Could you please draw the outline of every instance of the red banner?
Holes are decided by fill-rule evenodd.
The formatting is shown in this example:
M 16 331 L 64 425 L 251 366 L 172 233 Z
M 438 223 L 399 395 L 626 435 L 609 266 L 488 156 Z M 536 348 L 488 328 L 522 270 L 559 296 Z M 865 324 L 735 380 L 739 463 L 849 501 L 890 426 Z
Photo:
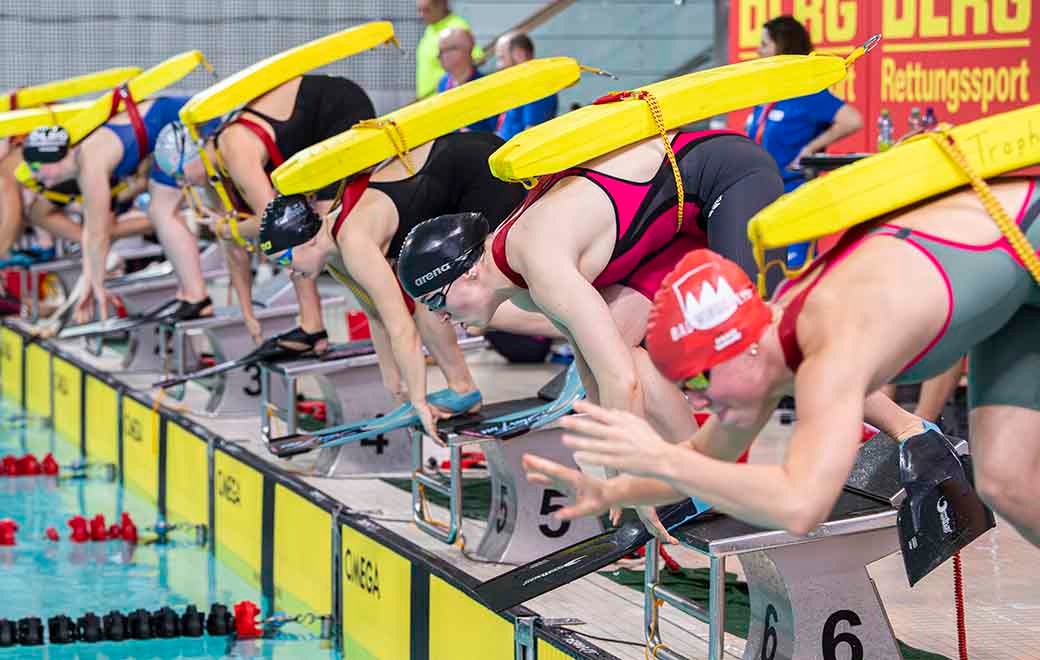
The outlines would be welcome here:
M 874 34 L 883 35 L 879 47 L 857 62 L 847 79 L 831 90 L 863 113 L 866 129 L 834 145 L 829 152 L 875 151 L 877 136 L 877 120 L 882 109 L 889 109 L 898 137 L 907 130 L 907 121 L 913 106 L 923 112 L 932 107 L 939 122 L 963 123 L 973 119 L 1040 102 L 1040 52 L 1040 0 L 730 0 L 730 61 L 755 58 L 763 22 L 783 14 L 791 14 L 806 25 L 817 52 L 846 55 Z M 742 111 L 730 114 L 731 125 L 740 130 L 748 113 Z

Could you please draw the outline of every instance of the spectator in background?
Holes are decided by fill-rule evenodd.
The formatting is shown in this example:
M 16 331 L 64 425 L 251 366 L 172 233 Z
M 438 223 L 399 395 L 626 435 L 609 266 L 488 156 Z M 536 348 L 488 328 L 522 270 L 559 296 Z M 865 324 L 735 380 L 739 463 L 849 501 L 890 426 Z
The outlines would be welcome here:
M 555 93 L 544 98 L 510 110 L 500 116 L 497 130 L 498 136 L 507 141 L 515 135 L 530 127 L 556 117 L 558 106 L 558 98 Z M 496 41 L 495 54 L 499 70 L 530 60 L 534 57 L 534 44 L 525 33 L 511 32 L 503 35 Z
M 431 95 L 437 91 L 437 84 L 445 72 L 441 65 L 438 53 L 441 34 L 446 30 L 454 28 L 470 31 L 470 24 L 463 18 L 452 13 L 447 0 L 416 0 L 417 10 L 426 26 L 425 30 L 418 44 L 416 54 L 416 97 L 420 99 Z M 478 59 L 484 55 L 480 48 L 474 48 L 473 57 Z
M 437 85 L 437 92 L 443 92 L 481 77 L 483 75 L 477 68 L 472 55 L 474 40 L 472 33 L 467 30 L 456 28 L 451 28 L 442 32 L 439 43 L 439 56 L 442 67 L 446 72 Z M 498 116 L 493 116 L 474 123 L 460 130 L 467 131 L 477 131 L 494 132 L 498 123 Z
M 746 126 L 747 134 L 763 147 L 776 161 L 783 179 L 785 192 L 790 192 L 806 181 L 800 165 L 801 158 L 824 150 L 831 144 L 861 129 L 864 121 L 858 111 L 825 89 L 817 93 L 756 107 L 748 118 Z M 813 49 L 810 37 L 803 25 L 790 15 L 783 15 L 764 23 L 758 53 L 760 57 L 797 54 L 807 56 Z M 787 259 L 788 267 L 799 268 L 807 257 L 808 244 L 798 244 L 789 247 Z

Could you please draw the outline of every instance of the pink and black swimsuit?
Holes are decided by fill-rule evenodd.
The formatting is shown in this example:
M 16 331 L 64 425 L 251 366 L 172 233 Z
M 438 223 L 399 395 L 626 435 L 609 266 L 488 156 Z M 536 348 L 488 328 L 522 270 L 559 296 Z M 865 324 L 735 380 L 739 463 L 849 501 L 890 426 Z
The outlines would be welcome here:
M 664 158 L 654 177 L 644 182 L 635 182 L 581 167 L 575 167 L 543 178 L 514 213 L 497 231 L 493 240 L 492 255 L 498 268 L 517 286 L 527 288 L 524 278 L 511 268 L 506 257 L 506 244 L 510 228 L 523 218 L 523 213 L 560 181 L 569 177 L 582 177 L 597 185 L 612 202 L 616 224 L 615 246 L 610 261 L 591 283 L 598 288 L 621 283 L 652 299 L 664 278 L 685 254 L 694 249 L 707 247 L 738 263 L 754 278 L 757 271 L 746 229 L 748 220 L 783 193 L 782 182 L 774 162 L 768 154 L 746 137 L 731 131 L 678 132 L 671 141 L 683 179 L 685 199 L 682 227 L 677 229 L 677 191 L 670 163 Z

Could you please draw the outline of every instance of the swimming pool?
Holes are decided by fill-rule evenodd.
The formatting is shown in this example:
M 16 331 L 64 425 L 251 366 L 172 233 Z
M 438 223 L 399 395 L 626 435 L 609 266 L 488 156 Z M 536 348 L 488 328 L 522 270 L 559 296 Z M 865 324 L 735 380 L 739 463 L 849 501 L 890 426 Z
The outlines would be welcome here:
M 0 619 L 40 618 L 45 629 L 48 618 L 62 613 L 74 620 L 90 610 L 100 617 L 114 609 L 126 614 L 141 608 L 151 612 L 168 605 L 181 614 L 189 603 L 206 613 L 212 603 L 233 604 L 246 599 L 257 603 L 267 612 L 260 589 L 200 545 L 194 528 L 171 532 L 166 546 L 147 542 L 157 536 L 147 530 L 159 520 L 155 506 L 121 485 L 105 478 L 106 470 L 94 466 L 86 479 L 0 476 L 0 518 L 11 518 L 19 525 L 14 546 L 0 546 Z M 139 657 L 219 658 L 228 655 L 273 658 L 341 658 L 331 640 L 322 640 L 317 626 L 289 623 L 274 639 L 229 641 L 223 637 L 180 638 L 0 648 L 0 658 L 108 658 Z M 63 468 L 79 460 L 79 448 L 37 420 L 28 419 L 22 410 L 0 400 L 0 456 L 33 454 L 39 459 L 51 452 Z M 138 527 L 141 542 L 133 546 L 121 540 L 73 543 L 67 521 L 76 514 L 89 520 L 100 512 L 111 525 L 126 511 Z M 61 537 L 57 543 L 46 539 L 46 529 L 53 526 Z

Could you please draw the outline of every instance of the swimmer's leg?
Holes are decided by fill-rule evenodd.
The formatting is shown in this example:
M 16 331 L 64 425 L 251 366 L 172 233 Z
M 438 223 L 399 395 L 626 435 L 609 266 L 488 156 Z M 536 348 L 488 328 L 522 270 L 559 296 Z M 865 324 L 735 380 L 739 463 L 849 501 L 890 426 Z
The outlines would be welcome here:
M 974 409 L 971 414 L 971 444 L 976 486 L 983 500 L 1017 529 L 1029 541 L 1040 548 L 1040 482 L 1036 479 L 1040 471 L 1040 411 L 1011 406 L 986 405 Z
M 976 487 L 983 500 L 1008 521 L 1033 544 L 1040 547 L 1040 452 L 1040 333 L 1040 307 L 1023 306 L 1002 329 L 974 348 L 970 355 L 969 377 L 970 437 Z
M 150 201 L 148 211 L 148 216 L 167 257 L 172 264 L 180 285 L 180 297 L 190 302 L 197 302 L 207 298 L 207 289 L 202 273 L 197 240 L 187 227 L 178 217 L 177 210 L 183 196 L 179 189 L 149 180 Z

